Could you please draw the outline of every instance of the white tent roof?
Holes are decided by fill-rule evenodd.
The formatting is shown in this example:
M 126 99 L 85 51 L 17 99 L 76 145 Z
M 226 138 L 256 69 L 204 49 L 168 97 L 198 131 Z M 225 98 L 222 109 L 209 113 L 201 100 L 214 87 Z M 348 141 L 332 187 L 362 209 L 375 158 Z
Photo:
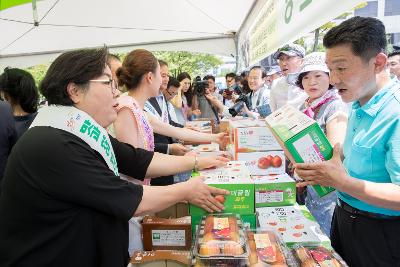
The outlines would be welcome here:
M 45 0 L 37 2 L 37 7 L 39 26 L 35 27 L 33 23 L 32 7 L 30 3 L 0 11 L 0 66 L 10 65 L 15 66 L 27 66 L 45 61 L 66 50 L 87 47 L 97 47 L 105 44 L 115 51 L 126 51 L 136 47 L 145 47 L 151 50 L 182 50 L 227 55 L 235 55 L 234 33 L 239 29 L 253 5 L 254 0 L 148 0 L 144 1 L 132 0 Z
M 363 0 L 335 0 L 313 1 L 295 0 L 291 1 L 275 0 L 110 0 L 41 0 L 36 2 L 38 27 L 33 25 L 32 3 L 17 6 L 0 11 L 0 69 L 6 66 L 25 67 L 51 60 L 63 51 L 80 48 L 100 47 L 106 44 L 112 52 L 128 51 L 139 47 L 153 50 L 205 52 L 215 54 L 235 56 L 241 70 L 272 53 L 281 46 L 302 36 L 353 7 Z M 11 0 L 0 0 L 4 2 Z

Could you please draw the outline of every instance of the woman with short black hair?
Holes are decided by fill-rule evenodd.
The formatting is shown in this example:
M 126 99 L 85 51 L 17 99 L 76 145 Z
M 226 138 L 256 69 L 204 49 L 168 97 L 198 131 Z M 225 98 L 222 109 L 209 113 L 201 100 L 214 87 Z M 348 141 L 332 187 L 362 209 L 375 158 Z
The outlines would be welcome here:
M 18 138 L 28 129 L 37 114 L 37 109 L 39 97 L 37 88 L 33 76 L 28 72 L 24 70 L 16 68 L 7 68 L 4 71 L 2 75 L 0 75 L 0 90 L 2 97 L 11 105 L 14 117 L 16 130 Z
M 42 108 L 33 122 L 30 129 L 22 136 L 13 148 L 8 160 L 3 180 L 0 202 L 0 266 L 128 266 L 128 221 L 131 217 L 162 210 L 180 201 L 187 201 L 210 211 L 221 211 L 224 206 L 213 197 L 213 194 L 227 194 L 228 191 L 207 186 L 202 178 L 194 178 L 179 184 L 162 187 L 141 186 L 120 179 L 119 172 L 142 180 L 146 177 L 154 177 L 173 174 L 184 171 L 225 165 L 225 161 L 209 159 L 205 161 L 199 161 L 194 157 L 179 157 L 151 152 L 122 143 L 111 137 L 105 129 L 117 118 L 117 86 L 106 63 L 108 51 L 104 48 L 79 50 L 63 53 L 53 62 L 41 84 L 41 92 L 48 99 L 50 106 Z

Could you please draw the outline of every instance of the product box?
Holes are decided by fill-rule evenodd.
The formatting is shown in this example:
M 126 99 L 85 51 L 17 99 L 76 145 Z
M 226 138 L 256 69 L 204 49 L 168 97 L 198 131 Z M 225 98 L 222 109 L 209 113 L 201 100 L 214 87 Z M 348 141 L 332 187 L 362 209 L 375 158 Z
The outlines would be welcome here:
M 254 183 L 252 179 L 248 168 L 244 161 L 232 161 L 227 163 L 227 165 L 223 167 L 215 169 L 211 169 L 199 171 L 199 175 L 205 177 L 205 183 L 211 186 L 228 190 L 230 194 L 224 196 L 221 202 L 223 202 L 225 209 L 222 213 L 249 214 L 254 213 Z M 205 215 L 207 212 L 201 208 L 194 205 L 190 204 L 189 209 L 191 215 Z
M 235 153 L 243 153 L 259 151 L 282 150 L 279 144 L 270 130 L 266 126 L 264 121 L 261 120 L 243 119 L 241 120 L 230 121 L 230 133 L 231 141 L 234 146 Z
M 191 261 L 191 251 L 161 250 L 154 251 L 135 251 L 132 256 L 128 267 L 180 267 L 189 266 Z
M 208 120 L 196 120 L 192 121 L 187 121 L 185 127 L 189 128 L 193 130 L 205 133 L 212 133 L 214 128 L 214 121 Z
M 197 119 L 199 120 L 191 121 L 187 121 L 185 125 L 185 128 L 188 128 L 199 132 L 208 133 L 210 134 L 215 132 L 215 124 L 214 120 L 204 119 Z M 211 144 L 211 142 L 196 142 L 186 141 L 185 140 L 184 145 L 188 145 L 207 144 Z
M 173 218 L 179 218 L 184 217 L 189 215 L 189 204 L 186 202 L 180 202 L 163 210 L 156 213 L 156 217 L 164 218 L 168 219 Z
M 219 129 L 220 127 L 220 132 L 230 133 L 229 132 L 229 128 L 230 120 L 226 118 L 224 118 L 220 120 Z
M 293 107 L 289 105 L 285 105 L 285 106 L 275 111 L 265 119 L 268 127 L 272 130 L 278 141 L 281 145 L 290 161 L 300 163 L 322 162 L 322 161 L 331 159 L 333 153 L 333 149 L 325 135 L 317 123 L 317 122 Z M 333 188 L 316 185 L 314 188 L 318 195 L 323 196 L 335 190 Z
M 251 175 L 265 175 L 278 174 L 285 173 L 285 153 L 281 150 L 279 151 L 253 152 L 247 153 L 236 153 L 236 157 L 235 160 L 241 161 L 245 161 L 250 170 Z
M 180 218 L 172 219 L 159 218 L 154 216 L 144 216 L 142 224 L 143 238 L 143 242 L 144 250 L 189 250 L 191 247 L 192 236 L 191 229 L 191 217 L 189 216 Z
M 302 243 L 313 244 L 317 244 L 321 243 L 327 246 L 330 246 L 330 241 L 328 237 L 324 235 L 314 218 L 305 206 L 300 206 L 296 204 L 295 206 L 268 207 L 256 208 L 258 223 L 260 229 L 271 227 L 278 231 L 281 235 L 284 242 L 291 247 L 295 244 Z
M 220 150 L 219 147 L 220 146 L 216 143 L 212 143 L 210 144 L 203 144 L 188 146 L 187 147 L 193 151 L 196 152 L 200 153 L 201 152 L 215 152 Z
M 216 151 L 212 152 L 197 152 L 198 157 L 212 157 L 219 156 L 224 157 L 230 159 L 232 159 L 231 155 L 226 151 Z
M 296 204 L 296 185 L 294 180 L 288 175 L 285 172 L 284 174 L 264 176 L 252 176 L 255 184 L 255 207 L 265 207 L 288 206 Z

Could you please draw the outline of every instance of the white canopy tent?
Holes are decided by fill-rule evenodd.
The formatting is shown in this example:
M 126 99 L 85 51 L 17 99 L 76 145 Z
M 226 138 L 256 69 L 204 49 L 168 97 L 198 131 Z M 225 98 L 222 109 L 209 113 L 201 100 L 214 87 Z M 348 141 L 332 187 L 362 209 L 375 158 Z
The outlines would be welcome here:
M 116 0 L 112 1 L 102 0 L 43 0 L 36 2 L 38 26 L 34 26 L 32 7 L 31 3 L 16 6 L 0 11 L 0 69 L 6 66 L 25 67 L 51 60 L 64 51 L 78 48 L 99 47 L 105 44 L 114 52 L 128 51 L 139 47 L 151 50 L 184 51 L 201 52 L 239 57 L 244 56 L 240 48 L 251 30 L 260 25 L 260 29 L 266 26 L 259 22 L 263 15 L 270 16 L 264 11 L 272 6 L 282 6 L 281 0 L 144 0 Z M 312 18 L 314 28 L 319 26 L 352 7 L 361 0 L 324 0 L 317 4 L 311 0 L 290 0 L 295 7 L 308 2 L 308 6 L 321 7 L 326 9 L 318 13 L 318 20 L 313 17 L 296 21 L 296 36 L 310 32 L 310 27 L 304 27 L 305 31 L 300 31 L 302 24 L 308 25 Z M 263 51 L 262 55 L 268 55 L 281 45 L 293 40 L 294 35 L 286 35 Z M 271 24 L 280 19 L 282 8 L 275 8 L 276 12 L 266 21 Z M 287 12 L 287 7 L 283 6 L 283 12 Z M 333 12 L 329 5 L 335 6 Z M 245 68 L 247 63 L 240 66 Z M 249 46 L 253 45 L 250 39 Z
M 27 66 L 45 60 L 53 58 L 60 53 L 66 50 L 87 47 L 97 47 L 105 44 L 113 50 L 127 51 L 137 47 L 145 47 L 151 50 L 182 50 L 227 55 L 235 54 L 234 33 L 245 19 L 253 4 L 254 0 L 173 0 L 169 1 L 157 0 L 140 1 L 136 0 L 44 0 L 37 2 L 37 7 L 39 26 L 33 26 L 32 4 L 28 3 L 0 11 L 0 65 Z

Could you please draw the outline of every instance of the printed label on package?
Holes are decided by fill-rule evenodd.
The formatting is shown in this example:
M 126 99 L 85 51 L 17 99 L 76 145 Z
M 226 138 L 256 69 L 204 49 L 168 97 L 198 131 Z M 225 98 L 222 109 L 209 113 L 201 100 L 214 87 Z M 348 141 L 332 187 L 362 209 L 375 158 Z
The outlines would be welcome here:
M 225 217 L 222 218 L 216 217 L 214 219 L 214 229 L 219 230 L 220 230 L 224 229 L 229 228 L 229 219 Z
M 284 191 L 282 190 L 273 190 L 271 191 L 263 191 L 257 192 L 255 193 L 256 203 L 262 203 L 279 202 L 283 202 L 284 196 Z
M 317 146 L 313 141 L 310 135 L 308 134 L 293 142 L 293 145 L 296 150 L 305 163 L 309 163 L 322 162 L 324 159 Z
M 152 230 L 152 242 L 153 246 L 185 246 L 185 230 Z

